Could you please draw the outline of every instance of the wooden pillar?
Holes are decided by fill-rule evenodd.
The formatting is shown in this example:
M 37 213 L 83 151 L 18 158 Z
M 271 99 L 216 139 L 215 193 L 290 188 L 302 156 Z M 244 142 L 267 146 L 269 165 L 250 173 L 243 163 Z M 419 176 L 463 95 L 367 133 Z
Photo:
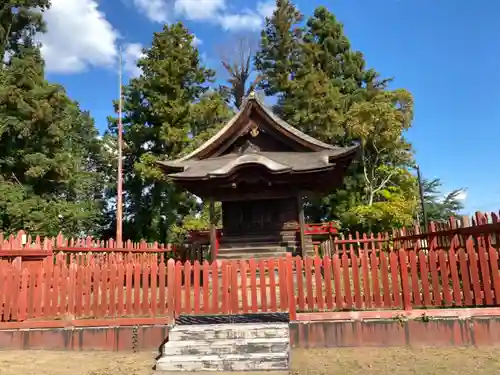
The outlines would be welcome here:
M 216 247 L 217 245 L 217 240 L 216 235 L 217 237 L 216 226 L 215 204 L 215 203 L 213 198 L 210 198 L 209 205 L 210 228 L 210 243 L 211 257 L 212 261 L 216 261 L 217 251 Z
M 297 197 L 297 206 L 299 218 L 299 236 L 300 240 L 301 254 L 302 258 L 305 258 L 306 254 L 306 250 L 305 233 L 305 222 L 304 207 L 302 197 L 300 194 Z

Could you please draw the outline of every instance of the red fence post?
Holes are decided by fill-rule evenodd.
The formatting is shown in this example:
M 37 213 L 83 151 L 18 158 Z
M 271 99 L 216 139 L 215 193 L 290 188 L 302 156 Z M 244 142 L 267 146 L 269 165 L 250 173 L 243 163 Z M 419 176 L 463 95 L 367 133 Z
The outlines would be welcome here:
M 286 258 L 286 277 L 288 296 L 289 311 L 290 317 L 290 321 L 296 320 L 296 300 L 295 293 L 294 278 L 293 261 L 291 253 L 287 253 Z
M 408 265 L 406 253 L 406 249 L 400 249 L 399 252 L 400 274 L 402 291 L 403 306 L 405 310 L 412 310 L 412 300 L 409 281 L 408 272 Z

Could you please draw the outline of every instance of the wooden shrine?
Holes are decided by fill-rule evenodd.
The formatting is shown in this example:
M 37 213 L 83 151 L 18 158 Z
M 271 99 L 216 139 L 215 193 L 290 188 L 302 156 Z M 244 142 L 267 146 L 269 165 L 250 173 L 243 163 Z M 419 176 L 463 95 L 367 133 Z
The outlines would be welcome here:
M 357 154 L 358 146 L 343 148 L 326 144 L 307 135 L 280 119 L 252 93 L 245 101 L 240 111 L 215 135 L 191 153 L 176 160 L 159 162 L 160 166 L 176 184 L 203 199 L 211 202 L 212 219 L 211 230 L 212 257 L 215 257 L 216 230 L 213 221 L 214 201 L 222 202 L 222 235 L 219 246 L 218 258 L 242 258 L 283 255 L 288 250 L 306 255 L 307 247 L 304 231 L 304 215 L 302 198 L 311 194 L 326 194 L 341 185 L 345 171 Z

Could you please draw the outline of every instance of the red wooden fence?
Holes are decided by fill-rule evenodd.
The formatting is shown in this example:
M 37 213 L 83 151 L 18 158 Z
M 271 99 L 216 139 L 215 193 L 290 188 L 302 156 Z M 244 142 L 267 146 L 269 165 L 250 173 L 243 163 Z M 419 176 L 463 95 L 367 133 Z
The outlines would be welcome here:
M 103 262 L 93 260 L 68 263 L 60 257 L 54 262 L 44 262 L 41 267 L 24 268 L 21 261 L 0 265 L 0 315 L 3 321 L 20 321 L 29 319 L 102 318 L 178 315 L 183 314 L 232 314 L 236 313 L 290 311 L 292 319 L 296 312 L 341 310 L 434 308 L 462 306 L 469 307 L 500 306 L 500 283 L 498 251 L 482 238 L 469 237 L 464 247 L 451 246 L 448 250 L 435 248 L 391 251 L 368 251 L 357 254 L 354 250 L 336 253 L 332 257 L 294 258 L 290 255 L 277 259 L 182 263 L 171 260 L 165 263 L 152 258 L 149 262 L 121 254 L 110 256 Z

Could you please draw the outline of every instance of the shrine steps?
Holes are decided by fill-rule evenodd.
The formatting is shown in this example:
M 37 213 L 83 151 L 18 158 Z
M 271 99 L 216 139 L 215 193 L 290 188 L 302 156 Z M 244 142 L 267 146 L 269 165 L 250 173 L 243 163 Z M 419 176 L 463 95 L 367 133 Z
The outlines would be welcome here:
M 285 247 L 275 246 L 277 245 L 265 246 L 260 245 L 258 246 L 249 246 L 241 247 L 223 248 L 221 247 L 218 252 L 217 259 L 221 260 L 242 259 L 272 258 L 283 257 L 287 255 L 287 250 Z
M 266 374 L 274 374 L 275 370 L 284 373 L 289 370 L 290 356 L 290 348 L 289 327 L 288 323 L 238 323 L 236 324 L 199 324 L 175 326 L 170 330 L 168 342 L 163 346 L 161 357 L 157 360 L 156 367 L 157 372 L 195 372 L 250 371 L 254 372 L 266 371 Z

